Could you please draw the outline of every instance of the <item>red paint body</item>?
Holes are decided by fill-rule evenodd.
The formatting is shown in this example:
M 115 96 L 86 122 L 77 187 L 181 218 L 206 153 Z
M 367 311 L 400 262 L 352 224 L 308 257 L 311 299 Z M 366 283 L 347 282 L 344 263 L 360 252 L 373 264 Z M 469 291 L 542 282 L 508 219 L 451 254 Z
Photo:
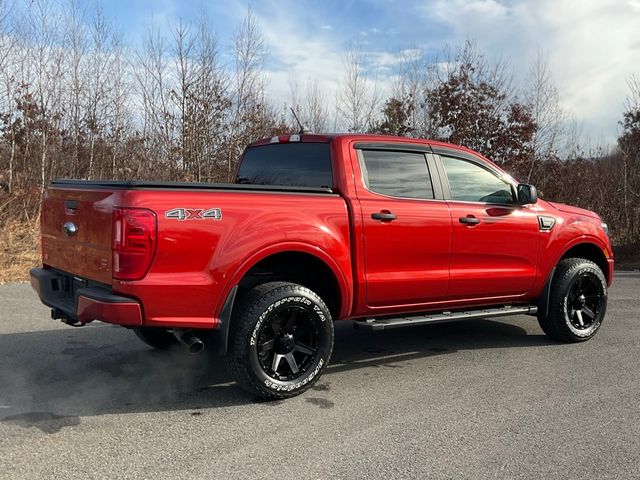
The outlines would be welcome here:
M 613 276 L 613 260 L 609 241 L 596 214 L 539 200 L 535 205 L 505 206 L 447 200 L 422 200 L 393 198 L 371 192 L 363 184 L 355 143 L 360 142 L 445 148 L 469 154 L 497 170 L 495 165 L 470 150 L 436 142 L 384 136 L 341 135 L 335 136 L 302 135 L 302 141 L 330 142 L 335 194 L 188 189 L 132 188 L 50 187 L 43 200 L 42 247 L 44 269 L 52 268 L 111 286 L 113 294 L 131 299 L 133 303 L 119 303 L 111 312 L 108 305 L 83 297 L 76 307 L 83 323 L 92 317 L 115 324 L 216 329 L 223 306 L 232 289 L 257 262 L 280 252 L 303 252 L 319 259 L 331 270 L 340 291 L 340 301 L 334 317 L 342 319 L 510 303 L 535 303 L 555 265 L 570 248 L 586 243 L 601 252 L 606 263 L 605 275 L 610 284 Z M 148 272 L 141 280 L 113 280 L 112 244 L 113 236 L 112 211 L 116 208 L 146 208 L 157 215 L 157 240 Z M 181 221 L 165 217 L 166 212 L 179 207 L 189 209 L 220 208 L 221 220 L 197 219 Z M 557 221 L 552 231 L 539 231 L 538 215 L 554 217 Z M 389 223 L 371 219 L 371 213 L 393 210 L 398 219 Z M 78 233 L 72 237 L 64 236 L 60 227 L 69 220 L 78 225 Z M 458 218 L 470 215 L 480 219 L 479 225 L 469 226 L 458 222 Z M 77 202 L 77 209 L 69 210 L 64 204 L 70 200 Z M 253 145 L 269 144 L 268 138 Z

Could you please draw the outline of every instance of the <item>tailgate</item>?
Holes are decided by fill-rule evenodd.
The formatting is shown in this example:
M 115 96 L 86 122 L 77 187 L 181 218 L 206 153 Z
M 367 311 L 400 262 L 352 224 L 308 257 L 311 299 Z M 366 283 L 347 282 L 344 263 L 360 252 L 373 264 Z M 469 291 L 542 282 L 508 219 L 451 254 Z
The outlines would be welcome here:
M 82 277 L 105 283 L 112 284 L 112 213 L 115 194 L 114 190 L 104 189 L 50 187 L 45 193 L 42 206 L 42 250 L 43 264 Z

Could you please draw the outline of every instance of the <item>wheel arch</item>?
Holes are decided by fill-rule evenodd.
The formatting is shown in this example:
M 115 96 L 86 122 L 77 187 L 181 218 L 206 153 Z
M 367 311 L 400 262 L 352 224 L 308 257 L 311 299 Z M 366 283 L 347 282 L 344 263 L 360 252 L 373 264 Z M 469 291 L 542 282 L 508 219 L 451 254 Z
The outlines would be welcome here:
M 556 262 L 555 265 L 562 260 L 566 258 L 582 258 L 594 262 L 602 271 L 608 284 L 611 282 L 608 264 L 608 260 L 603 247 L 594 242 L 588 241 L 576 243 L 568 247 Z
M 608 265 L 608 260 L 605 252 L 605 248 L 597 242 L 588 240 L 578 240 L 569 244 L 563 249 L 561 254 L 555 260 L 545 282 L 542 294 L 537 301 L 539 312 L 544 315 L 547 315 L 552 282 L 558 263 L 566 258 L 582 258 L 594 262 L 602 271 L 609 285 L 611 281 Z
M 245 291 L 256 285 L 276 280 L 298 283 L 316 292 L 327 304 L 334 320 L 347 317 L 350 310 L 353 295 L 345 274 L 331 256 L 318 247 L 300 243 L 288 243 L 273 245 L 254 253 L 244 260 L 231 277 L 219 301 L 216 311 L 218 322 L 218 329 L 213 332 L 218 338 L 219 352 L 225 354 L 227 350 L 228 337 L 234 306 Z
M 239 295 L 255 286 L 269 281 L 283 281 L 300 284 L 310 289 L 319 295 L 328 306 L 333 318 L 340 318 L 343 307 L 346 286 L 344 282 L 340 282 L 341 275 L 324 259 L 309 252 L 298 250 L 285 250 L 265 255 L 253 262 L 249 268 L 245 268 L 243 273 L 237 282 Z

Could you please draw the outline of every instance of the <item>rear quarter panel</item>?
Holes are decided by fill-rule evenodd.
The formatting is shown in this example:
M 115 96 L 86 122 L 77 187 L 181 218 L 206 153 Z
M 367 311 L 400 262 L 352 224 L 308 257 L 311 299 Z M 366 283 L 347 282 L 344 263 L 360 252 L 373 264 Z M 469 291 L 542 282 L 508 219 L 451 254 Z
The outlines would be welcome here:
M 176 191 L 158 190 L 127 190 L 122 197 L 123 206 L 146 207 L 156 212 L 158 220 L 158 240 L 156 253 L 149 272 L 143 280 L 133 282 L 113 281 L 114 292 L 142 299 L 146 325 L 167 325 L 200 328 L 215 328 L 225 299 L 233 287 L 256 262 L 269 255 L 283 251 L 302 251 L 316 255 L 332 268 L 343 291 L 343 302 L 345 312 L 351 300 L 350 288 L 351 280 L 349 227 L 347 209 L 344 201 L 339 195 L 271 193 L 258 192 L 190 191 L 185 189 Z M 166 212 L 177 208 L 222 209 L 221 220 L 179 220 L 165 217 Z

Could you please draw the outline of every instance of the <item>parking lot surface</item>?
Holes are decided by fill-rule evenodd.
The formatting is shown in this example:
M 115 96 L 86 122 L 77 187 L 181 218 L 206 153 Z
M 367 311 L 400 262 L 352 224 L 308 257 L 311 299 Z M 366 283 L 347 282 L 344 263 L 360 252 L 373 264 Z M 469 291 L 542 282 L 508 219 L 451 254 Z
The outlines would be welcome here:
M 496 478 L 621 479 L 640 478 L 640 273 L 620 273 L 610 292 L 608 314 L 599 335 L 585 344 L 564 345 L 546 339 L 533 317 L 521 316 L 373 332 L 352 329 L 350 321 L 336 325 L 336 343 L 332 363 L 315 387 L 298 398 L 264 403 L 234 386 L 219 360 L 203 355 L 191 357 L 179 350 L 169 353 L 153 351 L 126 329 L 98 323 L 75 329 L 50 320 L 48 310 L 40 304 L 28 285 L 0 285 L 0 479 L 131 479 L 338 478 L 432 478 L 479 479 Z

